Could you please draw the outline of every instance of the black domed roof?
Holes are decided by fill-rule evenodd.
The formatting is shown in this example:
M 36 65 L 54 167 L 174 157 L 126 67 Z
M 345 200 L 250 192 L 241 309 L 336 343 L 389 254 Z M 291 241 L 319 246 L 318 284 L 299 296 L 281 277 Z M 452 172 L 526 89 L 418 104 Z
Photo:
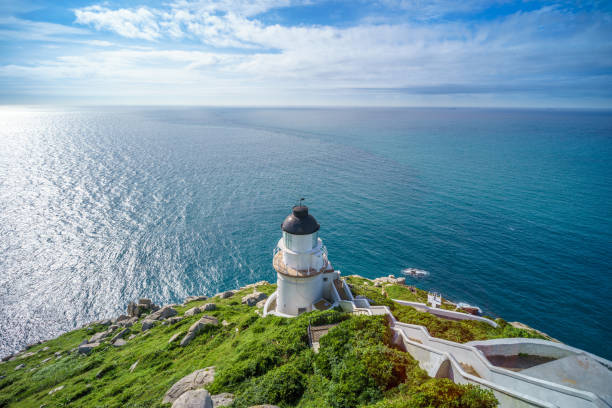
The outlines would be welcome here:
M 294 206 L 292 212 L 293 213 L 286 217 L 281 226 L 282 230 L 290 234 L 297 235 L 306 235 L 311 234 L 319 230 L 320 226 L 314 217 L 308 214 L 308 206 Z

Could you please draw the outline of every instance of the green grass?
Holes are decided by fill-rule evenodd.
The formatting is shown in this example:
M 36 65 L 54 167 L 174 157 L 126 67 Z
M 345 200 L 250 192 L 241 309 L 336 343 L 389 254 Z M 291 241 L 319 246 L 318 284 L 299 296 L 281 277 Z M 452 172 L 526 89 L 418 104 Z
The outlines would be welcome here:
M 486 323 L 474 320 L 454 321 L 440 318 L 429 313 L 419 311 L 414 308 L 393 302 L 390 298 L 423 302 L 422 295 L 427 296 L 425 291 L 417 290 L 417 296 L 413 295 L 408 288 L 402 285 L 387 285 L 383 287 L 375 287 L 367 279 L 350 276 L 347 280 L 354 295 L 362 295 L 368 297 L 376 304 L 388 306 L 398 321 L 406 323 L 425 326 L 432 336 L 462 343 L 477 340 L 483 340 L 499 338 L 511 338 L 515 337 L 549 339 L 533 330 L 515 328 L 502 319 L 495 319 L 499 326 L 495 328 Z M 414 300 L 415 297 L 421 300 Z
M 233 407 L 245 407 L 266 403 L 287 407 L 313 408 L 318 407 L 425 407 L 431 405 L 431 395 L 436 394 L 466 400 L 457 407 L 489 407 L 495 405 L 492 394 L 478 389 L 429 378 L 409 354 L 396 349 L 391 344 L 391 332 L 385 319 L 379 316 L 352 316 L 335 310 L 307 313 L 291 320 L 270 316 L 263 318 L 256 313 L 257 308 L 240 304 L 240 298 L 253 290 L 248 288 L 227 299 L 216 298 L 175 307 L 181 316 L 189 308 L 210 302 L 217 303 L 217 310 L 205 313 L 227 321 L 228 325 L 209 326 L 186 347 L 180 347 L 177 341 L 168 345 L 168 339 L 175 333 L 185 333 L 202 315 L 188 317 L 173 326 L 159 324 L 142 334 L 141 323 L 135 324 L 125 338 L 132 333 L 138 335 L 123 347 L 115 348 L 106 341 L 87 356 L 70 351 L 85 339 L 107 327 L 98 325 L 73 331 L 29 349 L 33 356 L 0 364 L 0 403 L 0 407 L 131 407 L 170 407 L 161 403 L 164 393 L 177 381 L 195 370 L 215 365 L 217 374 L 214 382 L 207 387 L 211 393 L 230 392 L 237 396 Z M 338 323 L 321 341 L 320 353 L 314 354 L 308 346 L 307 329 L 309 323 L 320 324 Z M 361 283 L 356 285 L 362 293 L 369 293 L 383 303 L 389 300 L 377 289 Z M 394 309 L 405 319 L 415 319 L 410 310 Z M 271 295 L 276 285 L 263 285 L 257 289 Z M 65 387 L 51 395 L 47 394 L 59 385 Z M 63 352 L 60 360 L 54 357 L 56 351 Z M 15 366 L 25 363 L 25 368 L 15 371 Z M 132 373 L 130 368 L 137 360 L 138 364 Z M 408 401 L 411 405 L 400 405 Z

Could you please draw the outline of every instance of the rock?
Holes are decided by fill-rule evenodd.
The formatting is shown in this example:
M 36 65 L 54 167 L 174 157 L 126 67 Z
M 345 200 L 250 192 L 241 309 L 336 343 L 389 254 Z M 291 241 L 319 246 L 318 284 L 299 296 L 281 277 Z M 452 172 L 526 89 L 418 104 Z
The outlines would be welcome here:
M 163 403 L 175 402 L 180 396 L 188 391 L 197 389 L 213 382 L 215 374 L 215 367 L 211 366 L 203 369 L 197 370 L 177 381 L 166 393 L 163 399 Z
M 108 330 L 112 331 L 116 330 L 119 326 L 116 324 L 111 324 L 108 329 Z
M 62 353 L 61 351 L 58 351 L 53 354 L 57 357 L 60 357 Z
M 183 318 L 182 316 L 174 316 L 162 322 L 164 324 L 168 325 L 172 325 L 177 323 L 184 319 Z
M 150 314 L 146 319 L 149 320 L 156 320 L 165 319 L 174 316 L 175 316 L 179 313 L 171 306 L 166 306 Z
M 132 317 L 132 318 L 118 322 L 118 326 L 123 327 L 130 327 L 139 320 L 138 319 L 137 317 Z
M 220 393 L 222 394 L 213 395 L 211 398 L 213 402 L 213 406 L 216 408 L 217 407 L 228 406 L 232 404 L 234 400 L 234 395 L 230 393 Z
M 242 298 L 242 304 L 246 304 L 249 306 L 253 306 L 258 303 L 258 302 L 267 298 L 268 297 L 265 293 L 261 292 L 254 292 L 254 293 L 247 295 Z
M 25 363 L 24 365 L 23 363 L 18 365 L 13 369 L 16 371 L 21 369 L 25 367 Z
M 196 314 L 202 313 L 202 309 L 201 311 L 200 307 L 194 307 L 190 309 L 189 308 L 186 312 L 185 310 L 184 316 L 192 316 Z
M 215 303 L 208 303 L 203 306 L 203 311 L 213 311 L 217 309 L 217 307 Z
M 114 347 L 121 347 L 127 344 L 127 343 L 124 339 L 120 338 L 121 339 L 118 339 L 112 343 Z
M 48 395 L 51 395 L 63 389 L 64 387 L 64 385 L 57 387 L 53 389 L 48 392 Z
M 118 333 L 111 339 L 111 343 L 113 343 L 117 340 L 123 338 L 125 334 L 129 331 L 127 328 L 125 328 Z
M 140 312 L 138 307 L 134 302 L 130 302 L 127 307 L 127 314 L 132 317 L 136 317 L 140 315 Z
M 147 298 L 140 298 L 138 302 L 139 305 L 143 305 L 148 308 L 150 308 L 152 304 L 152 303 L 151 299 Z
M 125 320 L 127 320 L 131 317 L 129 316 L 125 315 L 121 315 L 115 319 L 117 323 L 122 321 Z
M 190 303 L 190 302 L 206 300 L 208 298 L 205 296 L 187 296 L 189 297 L 185 298 L 184 304 Z
M 128 338 L 128 340 L 132 340 L 133 338 L 137 337 L 135 334 L 131 334 Z
M 195 390 L 188 391 L 183 394 L 172 404 L 172 408 L 213 408 L 214 406 L 210 395 L 208 391 L 203 389 Z
M 92 342 L 94 343 L 83 344 L 85 345 L 80 345 L 78 348 L 78 352 L 82 354 L 89 354 L 94 348 L 99 346 L 101 344 L 97 342 Z
M 12 354 L 5 356 L 2 358 L 2 362 L 5 362 L 10 360 L 14 355 L 15 354 Z
M 244 286 L 242 289 L 255 288 L 258 286 L 263 285 L 267 285 L 270 283 L 264 280 L 263 280 L 258 282 Z
M 189 328 L 188 332 L 185 336 L 180 342 L 180 346 L 185 346 L 189 344 L 207 325 L 218 325 L 218 321 L 215 317 L 209 316 L 204 316 Z
M 182 333 L 178 332 L 171 336 L 171 337 L 168 341 L 168 343 L 172 343 L 172 342 L 176 341 L 181 334 Z
M 219 296 L 221 299 L 225 299 L 230 297 L 234 295 L 235 293 L 235 291 L 229 290 L 231 291 L 226 291 L 220 294 L 219 295 Z
M 49 357 L 41 361 L 41 364 L 43 364 L 51 360 L 52 358 L 53 357 Z
M 111 319 L 106 319 L 104 320 L 103 320 L 99 323 L 102 325 L 108 326 L 112 324 Z
M 129 370 L 131 371 L 129 372 L 133 372 L 136 368 L 139 362 L 139 360 L 136 361 L 136 362 L 131 365 Z
M 405 277 L 396 278 L 394 275 L 390 275 L 387 277 L 381 277 L 374 279 L 373 284 L 374 282 L 374 286 L 379 287 L 383 285 L 384 284 L 399 284 L 404 285 L 406 280 Z
M 258 302 L 257 301 L 256 307 L 258 308 L 262 308 L 264 307 L 267 300 L 268 299 L 264 299 L 262 300 Z
M 25 353 L 20 355 L 19 358 L 20 359 L 22 359 L 30 357 L 35 355 L 37 353 L 35 352 L 27 352 Z
M 146 319 L 142 321 L 142 330 L 143 332 L 148 330 L 154 326 L 155 326 L 155 321 Z
M 49 350 L 49 346 L 46 346 L 42 348 L 41 351 L 45 351 Z
M 94 334 L 88 341 L 88 343 L 93 343 L 98 342 L 103 339 L 109 336 L 112 332 L 112 330 L 108 329 L 108 330 Z
M 227 320 L 223 320 L 222 323 L 223 326 L 229 326 L 230 324 Z

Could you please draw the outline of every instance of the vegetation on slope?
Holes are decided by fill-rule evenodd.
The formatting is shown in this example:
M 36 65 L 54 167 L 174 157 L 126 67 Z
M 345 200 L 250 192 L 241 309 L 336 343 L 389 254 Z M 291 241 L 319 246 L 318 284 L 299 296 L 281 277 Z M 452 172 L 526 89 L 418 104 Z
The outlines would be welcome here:
M 391 298 L 420 302 L 424 303 L 426 299 L 426 291 L 417 290 L 417 295 L 412 294 L 406 286 L 391 284 L 380 287 L 375 286 L 367 279 L 355 276 L 345 278 L 351 286 L 351 290 L 355 296 L 360 295 L 367 297 L 375 304 L 388 306 L 397 320 L 406 323 L 425 326 L 432 336 L 462 343 L 477 340 L 484 340 L 498 338 L 512 338 L 516 337 L 550 339 L 533 330 L 515 328 L 502 319 L 495 319 L 499 326 L 495 328 L 484 322 L 472 320 L 456 321 L 440 318 L 429 313 L 419 311 L 412 307 L 401 305 L 393 302 Z
M 198 369 L 210 366 L 217 366 L 215 381 L 206 387 L 211 393 L 230 392 L 236 395 L 233 407 L 247 407 L 258 404 L 275 404 L 281 407 L 363 407 L 376 408 L 427 407 L 492 407 L 497 405 L 492 393 L 472 386 L 457 385 L 447 380 L 429 378 L 410 355 L 393 347 L 388 323 L 383 316 L 353 316 L 334 310 L 304 314 L 294 319 L 285 319 L 272 316 L 262 318 L 255 312 L 259 309 L 241 304 L 239 299 L 253 290 L 245 289 L 226 299 L 216 298 L 175 307 L 181 315 L 189 308 L 209 302 L 216 303 L 217 309 L 206 313 L 226 321 L 228 325 L 209 326 L 186 347 L 180 347 L 177 342 L 167 343 L 171 336 L 178 332 L 184 334 L 202 315 L 187 317 L 173 325 L 158 325 L 143 333 L 139 323 L 134 324 L 125 338 L 132 334 L 137 335 L 121 347 L 114 347 L 106 341 L 89 355 L 80 355 L 72 350 L 94 333 L 105 330 L 107 326 L 95 325 L 73 331 L 29 349 L 26 356 L 0 365 L 0 407 L 59 407 L 68 406 L 91 407 L 162 407 L 163 394 L 178 380 Z M 320 350 L 317 355 L 309 348 L 307 334 L 308 323 L 315 325 L 338 323 L 320 342 Z M 269 294 L 275 290 L 274 285 L 261 285 L 257 289 Z M 55 352 L 61 352 L 60 359 L 55 356 Z M 20 363 L 26 366 L 15 370 Z

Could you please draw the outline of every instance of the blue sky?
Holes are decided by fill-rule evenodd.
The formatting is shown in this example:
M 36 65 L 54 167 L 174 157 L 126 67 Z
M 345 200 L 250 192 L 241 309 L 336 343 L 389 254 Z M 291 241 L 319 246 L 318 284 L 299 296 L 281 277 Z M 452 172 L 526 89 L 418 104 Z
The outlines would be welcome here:
M 612 2 L 600 1 L 558 2 L 527 1 L 439 0 L 318 1 L 314 0 L 170 0 L 158 2 L 131 1 L 0 1 L 0 104 L 119 104 L 277 106 L 331 105 L 336 106 L 475 106 L 612 108 Z

